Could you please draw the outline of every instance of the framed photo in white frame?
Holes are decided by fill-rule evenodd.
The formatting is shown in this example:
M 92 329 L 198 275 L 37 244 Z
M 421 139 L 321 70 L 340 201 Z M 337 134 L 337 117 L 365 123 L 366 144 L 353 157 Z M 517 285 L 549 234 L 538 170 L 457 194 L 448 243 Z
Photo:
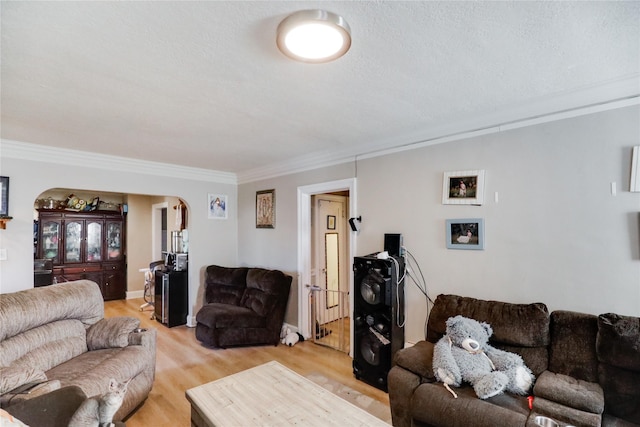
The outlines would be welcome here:
M 460 171 L 444 172 L 443 181 L 443 189 L 442 204 L 465 205 L 482 205 L 484 200 L 484 186 L 485 170 L 468 170 L 466 171 Z
M 210 193 L 208 196 L 208 219 L 228 219 L 227 204 L 227 195 L 215 194 Z
M 476 250 L 484 250 L 485 243 L 484 220 L 481 218 L 470 218 L 466 219 L 446 219 L 446 248 L 451 249 Z

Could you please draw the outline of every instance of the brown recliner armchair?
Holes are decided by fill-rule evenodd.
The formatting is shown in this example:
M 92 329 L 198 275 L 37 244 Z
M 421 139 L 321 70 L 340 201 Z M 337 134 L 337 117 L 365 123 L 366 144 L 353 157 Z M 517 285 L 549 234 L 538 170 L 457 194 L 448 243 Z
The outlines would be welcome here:
M 230 268 L 212 265 L 207 267 L 205 278 L 205 303 L 196 315 L 196 338 L 208 346 L 223 348 L 233 346 L 278 344 L 290 291 L 292 277 L 280 271 L 257 268 Z

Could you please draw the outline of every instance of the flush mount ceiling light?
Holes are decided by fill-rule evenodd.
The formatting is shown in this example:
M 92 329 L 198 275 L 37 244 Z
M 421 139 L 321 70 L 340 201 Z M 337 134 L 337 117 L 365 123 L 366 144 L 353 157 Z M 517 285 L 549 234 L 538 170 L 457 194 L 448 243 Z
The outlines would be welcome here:
M 285 18 L 277 28 L 277 44 L 279 49 L 290 58 L 300 61 L 314 63 L 329 62 L 342 56 L 349 50 L 351 43 L 350 28 L 347 22 L 341 16 L 322 10 L 302 10 L 294 13 Z

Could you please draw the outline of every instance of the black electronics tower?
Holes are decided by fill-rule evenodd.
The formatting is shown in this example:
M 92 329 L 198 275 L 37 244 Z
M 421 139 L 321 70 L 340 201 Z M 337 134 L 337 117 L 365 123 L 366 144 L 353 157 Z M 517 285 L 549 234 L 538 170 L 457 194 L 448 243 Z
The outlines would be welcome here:
M 170 327 L 186 324 L 186 320 L 188 313 L 188 276 L 186 270 L 169 270 L 165 271 L 155 271 L 155 292 L 154 307 L 156 320 Z
M 354 348 L 353 371 L 356 378 L 387 392 L 387 378 L 395 352 L 404 347 L 404 263 L 401 257 L 390 257 L 386 259 L 379 259 L 374 255 L 354 258 Z

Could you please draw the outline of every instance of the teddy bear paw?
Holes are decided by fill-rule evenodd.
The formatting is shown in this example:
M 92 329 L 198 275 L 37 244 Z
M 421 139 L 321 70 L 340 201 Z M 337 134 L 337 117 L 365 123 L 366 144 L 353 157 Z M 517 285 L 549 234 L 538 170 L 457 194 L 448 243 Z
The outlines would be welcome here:
M 443 368 L 438 368 L 437 371 L 437 375 L 440 380 L 444 383 L 451 385 L 457 386 L 459 385 L 455 378 L 454 374 L 447 370 Z
M 490 374 L 488 374 L 479 379 L 473 386 L 477 396 L 481 399 L 487 399 L 503 392 L 506 388 L 509 382 L 509 378 L 502 372 L 495 371 Z
M 529 391 L 531 387 L 533 382 L 533 378 L 531 373 L 523 366 L 517 367 L 515 372 L 514 383 L 515 391 L 521 394 L 525 394 Z

